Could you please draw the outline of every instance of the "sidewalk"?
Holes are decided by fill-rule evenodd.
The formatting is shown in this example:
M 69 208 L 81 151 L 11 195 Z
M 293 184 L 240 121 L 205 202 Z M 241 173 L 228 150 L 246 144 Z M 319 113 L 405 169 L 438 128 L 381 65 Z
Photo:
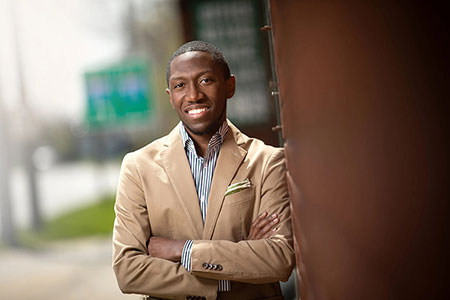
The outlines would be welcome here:
M 111 238 L 99 238 L 56 243 L 49 245 L 44 249 L 35 250 L 18 248 L 14 249 L 9 248 L 0 250 L 0 299 L 11 300 L 19 299 L 24 300 L 51 300 L 55 299 L 74 300 L 86 299 L 99 300 L 105 299 L 114 300 L 139 299 L 138 296 L 122 295 L 117 285 L 111 266 Z

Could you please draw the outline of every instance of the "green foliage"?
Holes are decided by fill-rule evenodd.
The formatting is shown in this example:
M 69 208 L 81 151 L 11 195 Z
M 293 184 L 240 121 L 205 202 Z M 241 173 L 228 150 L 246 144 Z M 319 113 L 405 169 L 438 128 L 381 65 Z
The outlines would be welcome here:
M 42 229 L 38 231 L 29 231 L 25 232 L 21 235 L 21 239 L 25 244 L 66 239 L 104 235 L 102 236 L 110 235 L 112 231 L 115 214 L 114 213 L 114 197 L 110 196 L 101 199 L 93 204 L 65 213 L 55 218 L 46 221 Z

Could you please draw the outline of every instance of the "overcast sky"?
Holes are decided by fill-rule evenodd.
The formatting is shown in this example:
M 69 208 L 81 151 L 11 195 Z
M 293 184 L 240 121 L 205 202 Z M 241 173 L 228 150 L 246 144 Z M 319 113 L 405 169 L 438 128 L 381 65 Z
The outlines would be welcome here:
M 17 55 L 19 55 L 23 65 L 24 79 L 27 95 L 26 100 L 34 114 L 41 118 L 67 119 L 78 123 L 83 117 L 86 99 L 84 91 L 83 72 L 113 62 L 121 58 L 124 53 L 124 44 L 121 18 L 127 1 L 119 0 L 39 0 L 0 0 L 0 105 L 4 105 L 7 110 L 13 112 L 20 110 L 20 99 L 18 75 L 17 68 L 18 64 Z M 14 40 L 14 25 L 18 36 L 17 46 Z

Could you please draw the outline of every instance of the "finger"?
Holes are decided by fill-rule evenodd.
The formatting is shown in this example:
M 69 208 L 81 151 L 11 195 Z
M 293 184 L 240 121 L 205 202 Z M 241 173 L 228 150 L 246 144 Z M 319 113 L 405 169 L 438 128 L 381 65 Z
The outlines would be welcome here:
M 250 239 L 254 238 L 255 234 L 259 231 L 258 224 L 266 218 L 267 214 L 267 212 L 264 212 L 261 214 L 253 221 L 250 229 L 249 238 Z
M 279 221 L 280 220 L 276 217 L 273 219 L 262 228 L 259 232 L 259 234 L 260 238 L 264 238 L 266 234 L 270 232 Z
M 274 227 L 266 233 L 264 234 L 263 238 L 269 238 L 273 236 L 274 234 L 275 236 L 275 234 L 278 229 L 278 227 Z
M 271 216 L 267 217 L 263 220 L 262 220 L 255 226 L 255 230 L 257 230 L 254 235 L 255 237 L 255 239 L 259 239 L 263 238 L 264 234 L 272 228 L 278 221 L 277 216 L 276 214 L 272 214 Z
M 265 212 L 264 212 L 261 214 L 252 222 L 252 226 L 255 226 L 253 225 L 257 224 L 266 218 L 267 214 L 266 210 Z
M 255 219 L 251 226 L 250 233 L 251 231 L 251 236 L 256 239 L 256 238 L 260 238 L 259 235 L 260 230 L 265 227 L 267 223 L 270 222 L 271 218 L 272 217 L 267 215 L 269 214 L 266 212 L 262 213 L 257 219 Z

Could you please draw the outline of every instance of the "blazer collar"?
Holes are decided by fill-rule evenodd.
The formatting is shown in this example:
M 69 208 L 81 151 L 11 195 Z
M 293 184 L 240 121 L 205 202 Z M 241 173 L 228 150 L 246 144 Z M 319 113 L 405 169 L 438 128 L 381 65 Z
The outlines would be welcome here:
M 212 238 L 215 227 L 224 199 L 224 195 L 227 188 L 230 184 L 247 153 L 247 151 L 240 146 L 245 142 L 242 133 L 228 120 L 229 129 L 222 146 L 219 154 L 214 173 L 208 200 L 208 207 L 203 234 L 203 239 L 208 240 Z
M 186 219 L 192 229 L 193 234 L 192 239 L 199 239 L 202 237 L 203 229 L 203 222 L 202 218 L 197 194 L 190 167 L 186 155 L 179 131 L 180 122 L 167 136 L 164 143 L 165 147 L 161 154 L 163 164 L 171 184 L 177 196 L 177 199 L 181 207 L 187 215 Z

